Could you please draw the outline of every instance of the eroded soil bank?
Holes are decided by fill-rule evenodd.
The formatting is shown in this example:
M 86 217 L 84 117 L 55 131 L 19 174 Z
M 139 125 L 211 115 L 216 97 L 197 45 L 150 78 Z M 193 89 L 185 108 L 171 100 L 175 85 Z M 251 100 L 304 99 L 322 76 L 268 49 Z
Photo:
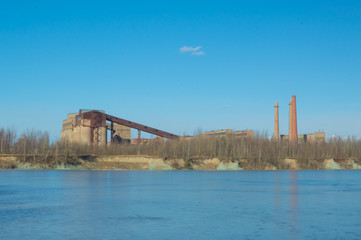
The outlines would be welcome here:
M 171 159 L 165 159 L 156 157 L 136 155 L 132 155 L 126 156 L 122 155 L 112 156 L 95 156 L 87 155 L 68 158 L 56 158 L 52 156 L 45 157 L 41 156 L 2 155 L 0 155 L 0 169 L 47 169 L 70 170 L 90 170 L 94 169 L 105 170 L 209 170 L 228 171 L 251 170 L 284 170 L 323 169 L 361 169 L 361 164 L 353 159 L 337 160 L 334 159 L 316 160 L 279 159 L 270 161 L 263 161 L 252 159 L 245 159 L 229 161 L 216 158 L 208 159 L 199 158 L 186 160 L 177 158 Z

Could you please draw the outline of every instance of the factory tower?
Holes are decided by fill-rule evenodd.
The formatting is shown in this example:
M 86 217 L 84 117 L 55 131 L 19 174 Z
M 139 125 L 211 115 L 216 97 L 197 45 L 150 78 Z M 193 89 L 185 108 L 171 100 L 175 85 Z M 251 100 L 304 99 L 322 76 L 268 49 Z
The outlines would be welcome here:
M 292 100 L 290 100 L 290 104 L 289 121 L 289 139 L 290 143 L 296 143 L 298 142 L 297 123 L 296 104 L 296 97 L 294 94 L 292 97 Z
M 274 138 L 277 143 L 279 140 L 279 109 L 278 102 L 275 102 L 275 118 L 274 133 Z

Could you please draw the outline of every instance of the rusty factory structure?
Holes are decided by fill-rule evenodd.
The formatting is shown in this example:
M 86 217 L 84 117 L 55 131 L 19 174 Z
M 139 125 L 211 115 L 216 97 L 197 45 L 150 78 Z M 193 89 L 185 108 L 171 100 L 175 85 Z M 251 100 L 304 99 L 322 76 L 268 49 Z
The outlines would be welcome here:
M 141 144 L 141 131 L 156 135 L 158 138 L 175 139 L 180 138 L 177 135 L 157 129 L 137 123 L 107 114 L 103 111 L 93 110 L 79 110 L 79 113 L 74 113 L 68 114 L 67 119 L 63 121 L 63 128 L 61 132 L 61 140 L 82 144 L 89 144 L 101 146 L 107 146 L 107 131 L 110 130 L 110 143 L 118 143 L 131 142 L 131 128 L 138 130 L 138 137 L 137 142 Z
M 110 143 L 145 143 L 156 140 L 173 139 L 179 139 L 180 137 L 174 134 L 150 127 L 144 125 L 120 118 L 107 114 L 103 111 L 95 110 L 86 110 L 82 109 L 77 113 L 71 113 L 67 115 L 67 119 L 63 121 L 63 127 L 61 133 L 61 140 L 75 143 L 102 146 L 106 146 L 108 143 L 108 131 L 110 131 Z M 294 94 L 289 102 L 289 135 L 280 135 L 279 128 L 279 106 L 278 102 L 275 102 L 274 129 L 274 141 L 278 142 L 283 141 L 288 141 L 293 144 L 296 144 L 302 142 L 324 142 L 326 139 L 326 132 L 317 132 L 309 134 L 298 134 L 297 122 L 296 97 Z M 250 138 L 254 138 L 254 130 L 234 131 L 230 129 L 206 132 L 203 135 L 210 136 L 234 135 L 237 137 Z M 141 132 L 146 132 L 157 136 L 156 139 L 141 139 Z M 134 139 L 131 138 L 131 129 L 135 129 L 138 130 L 138 137 Z M 180 139 L 185 139 L 193 136 L 184 136 Z
M 279 135 L 279 109 L 278 102 L 275 103 L 275 112 L 274 135 L 274 140 L 278 142 L 281 138 L 281 141 L 288 141 L 293 144 L 296 144 L 300 142 L 324 142 L 326 139 L 326 133 L 324 132 L 317 132 L 308 134 L 304 134 L 298 135 L 297 120 L 296 101 L 296 97 L 294 94 L 289 102 L 289 135 Z

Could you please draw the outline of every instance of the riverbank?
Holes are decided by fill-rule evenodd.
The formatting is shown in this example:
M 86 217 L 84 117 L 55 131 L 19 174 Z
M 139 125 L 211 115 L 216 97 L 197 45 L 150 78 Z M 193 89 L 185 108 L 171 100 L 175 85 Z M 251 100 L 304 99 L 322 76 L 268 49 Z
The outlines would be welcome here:
M 172 159 L 138 155 L 109 155 L 103 156 L 85 155 L 64 159 L 65 158 L 58 159 L 53 156 L 40 156 L 4 155 L 0 155 L 0 169 L 46 169 L 69 170 L 201 170 L 230 171 L 253 170 L 303 170 L 308 169 L 313 170 L 330 169 L 328 170 L 347 169 L 361 169 L 361 163 L 357 162 L 353 159 L 336 160 L 334 159 L 326 159 L 321 161 L 313 160 L 303 161 L 288 158 L 284 159 L 277 159 L 270 162 L 258 162 L 254 159 L 243 159 L 230 161 L 217 158 L 205 159 L 207 158 L 195 158 L 186 160 L 179 158 L 172 158 Z

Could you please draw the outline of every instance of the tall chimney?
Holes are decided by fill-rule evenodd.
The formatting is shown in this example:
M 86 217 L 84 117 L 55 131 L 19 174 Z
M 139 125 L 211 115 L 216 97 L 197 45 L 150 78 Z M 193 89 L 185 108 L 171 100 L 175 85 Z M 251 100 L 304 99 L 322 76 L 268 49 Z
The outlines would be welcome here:
M 277 143 L 279 140 L 279 109 L 278 102 L 275 102 L 275 118 L 274 133 L 274 138 Z
M 289 142 L 291 142 L 292 136 L 292 121 L 293 123 L 292 118 L 292 103 L 293 103 L 291 99 L 289 102 L 289 134 L 288 138 Z
M 294 94 L 292 97 L 292 114 L 291 112 L 292 117 L 291 119 L 292 123 L 291 127 L 292 137 L 291 142 L 296 143 L 298 142 L 297 122 L 296 105 L 296 97 Z

